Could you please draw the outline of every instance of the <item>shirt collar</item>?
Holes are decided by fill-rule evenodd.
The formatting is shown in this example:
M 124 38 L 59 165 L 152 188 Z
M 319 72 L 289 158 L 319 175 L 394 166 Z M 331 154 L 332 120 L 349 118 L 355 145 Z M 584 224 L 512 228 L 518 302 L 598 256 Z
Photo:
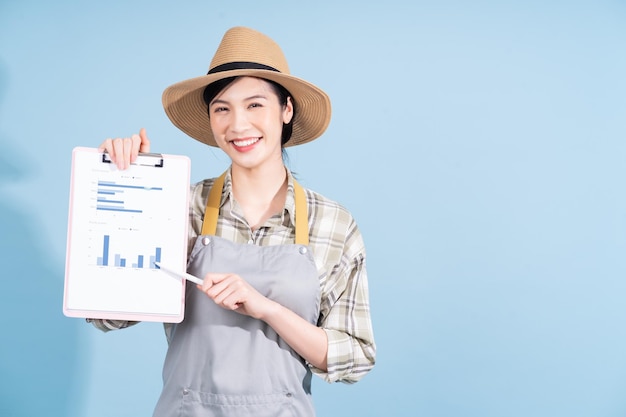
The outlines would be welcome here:
M 280 222 L 283 226 L 295 228 L 295 196 L 294 179 L 293 175 L 289 169 L 285 167 L 287 174 L 287 194 L 284 208 L 280 215 Z M 232 166 L 228 168 L 225 178 L 220 204 L 220 209 L 226 205 L 230 210 L 232 215 L 234 216 L 243 218 L 243 214 L 240 209 L 234 198 L 232 190 Z

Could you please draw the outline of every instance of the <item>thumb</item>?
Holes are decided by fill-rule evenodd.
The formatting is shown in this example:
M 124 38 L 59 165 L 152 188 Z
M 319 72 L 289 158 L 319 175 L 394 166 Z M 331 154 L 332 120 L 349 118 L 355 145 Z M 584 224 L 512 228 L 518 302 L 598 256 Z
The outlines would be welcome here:
M 146 130 L 145 128 L 141 128 L 139 134 L 141 141 L 140 145 L 139 152 L 145 153 L 149 153 L 150 151 L 150 141 L 147 135 Z

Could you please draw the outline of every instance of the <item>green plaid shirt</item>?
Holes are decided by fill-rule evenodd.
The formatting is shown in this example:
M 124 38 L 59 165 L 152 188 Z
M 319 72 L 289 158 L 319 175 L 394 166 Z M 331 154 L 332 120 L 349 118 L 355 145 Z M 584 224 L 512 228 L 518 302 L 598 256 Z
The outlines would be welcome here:
M 339 381 L 349 383 L 356 382 L 374 366 L 376 351 L 371 323 L 364 243 L 354 219 L 345 208 L 315 192 L 305 189 L 308 206 L 309 243 L 318 269 L 321 293 L 320 314 L 317 325 L 326 331 L 328 337 L 327 372 L 311 367 L 313 372 L 329 382 Z M 222 195 L 216 235 L 237 243 L 265 246 L 295 243 L 295 226 L 294 219 L 295 205 L 292 173 L 288 172 L 288 192 L 284 211 L 269 218 L 263 226 L 253 231 L 248 225 L 239 206 L 232 196 L 232 180 L 229 172 L 226 176 Z M 189 253 L 201 231 L 206 202 L 214 179 L 208 179 L 191 186 L 189 242 Z M 116 320 L 91 320 L 96 327 L 104 331 L 127 327 L 136 323 Z M 165 324 L 167 330 L 170 324 Z

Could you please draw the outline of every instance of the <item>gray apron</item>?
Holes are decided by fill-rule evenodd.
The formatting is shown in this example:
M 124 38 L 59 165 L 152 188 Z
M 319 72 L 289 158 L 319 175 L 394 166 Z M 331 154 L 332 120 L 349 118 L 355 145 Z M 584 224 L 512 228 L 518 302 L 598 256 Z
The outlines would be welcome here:
M 228 417 L 249 416 L 262 417 L 315 416 L 311 395 L 311 372 L 305 361 L 282 340 L 265 322 L 219 307 L 194 285 L 187 285 L 185 315 L 183 322 L 173 326 L 169 335 L 169 345 L 163 370 L 163 390 L 154 412 L 154 417 L 197 416 L 221 416 Z M 209 272 L 232 272 L 240 275 L 262 294 L 288 308 L 313 324 L 318 323 L 320 292 L 317 268 L 308 246 L 308 231 L 306 199 L 302 188 L 294 182 L 296 190 L 296 244 L 273 246 L 242 245 L 214 236 L 224 179 L 223 175 L 215 183 L 210 192 L 201 235 L 197 239 L 188 260 L 188 272 L 200 277 Z

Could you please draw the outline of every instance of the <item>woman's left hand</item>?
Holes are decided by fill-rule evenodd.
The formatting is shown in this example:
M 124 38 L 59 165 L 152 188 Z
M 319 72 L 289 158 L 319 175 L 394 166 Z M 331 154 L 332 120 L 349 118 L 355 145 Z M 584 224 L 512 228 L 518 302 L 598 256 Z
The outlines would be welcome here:
M 259 319 L 263 318 L 274 303 L 266 297 L 261 294 L 239 275 L 235 274 L 229 274 L 209 273 L 205 275 L 203 284 L 196 286 L 218 305 L 226 309 L 230 310 Z

